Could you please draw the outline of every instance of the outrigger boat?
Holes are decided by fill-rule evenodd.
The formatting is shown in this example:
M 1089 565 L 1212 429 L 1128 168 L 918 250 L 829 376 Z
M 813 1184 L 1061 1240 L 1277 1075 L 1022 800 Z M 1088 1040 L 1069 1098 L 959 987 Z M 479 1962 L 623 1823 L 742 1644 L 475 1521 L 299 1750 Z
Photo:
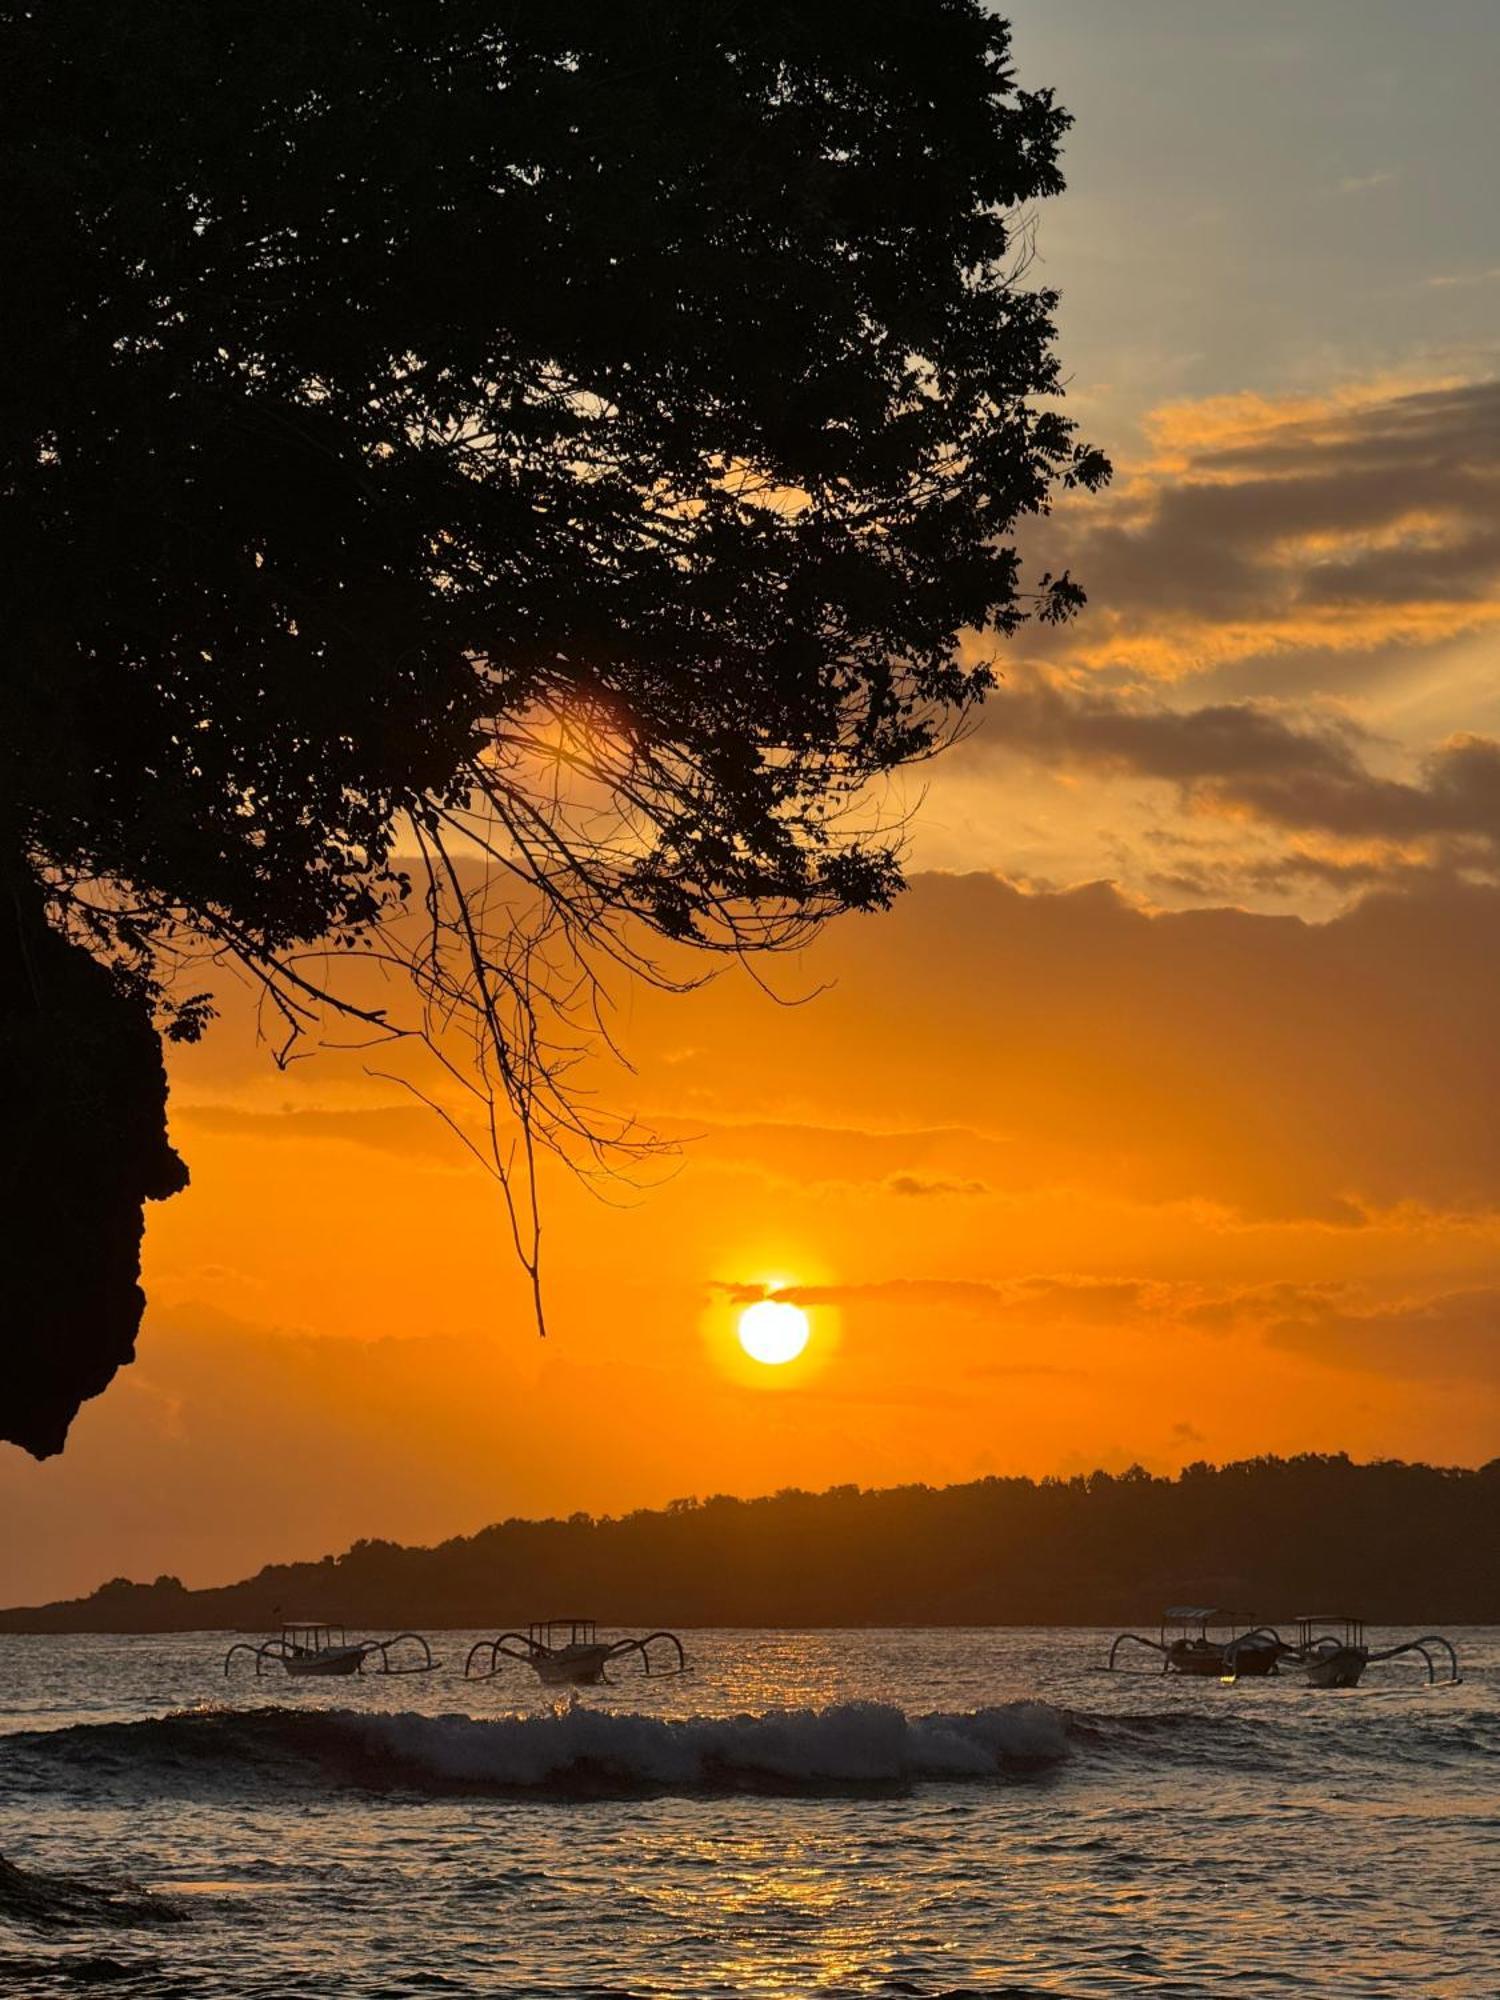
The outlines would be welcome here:
M 1118 1634 L 1112 1644 L 1107 1666 L 1115 1670 L 1120 1649 L 1130 1643 L 1161 1655 L 1163 1672 L 1196 1677 L 1229 1678 L 1276 1675 L 1281 1660 L 1292 1652 L 1274 1628 L 1233 1619 L 1213 1608 L 1186 1606 L 1169 1608 L 1163 1615 L 1158 1639 L 1128 1631 Z
M 350 1641 L 343 1627 L 316 1621 L 296 1621 L 283 1625 L 280 1635 L 260 1642 L 238 1641 L 227 1652 L 224 1664 L 226 1677 L 237 1654 L 244 1653 L 254 1658 L 257 1678 L 269 1667 L 280 1666 L 291 1676 L 344 1676 L 369 1671 L 392 1675 L 420 1673 L 434 1670 L 441 1663 L 433 1659 L 428 1639 L 414 1632 L 403 1632 L 388 1640 L 367 1639 Z M 400 1658 L 392 1664 L 391 1651 L 409 1644 L 421 1648 L 422 1657 L 408 1664 Z
M 1430 1633 L 1377 1652 L 1369 1649 L 1364 1622 L 1356 1618 L 1324 1615 L 1297 1619 L 1297 1655 L 1310 1687 L 1326 1689 L 1350 1689 L 1358 1686 L 1367 1666 L 1410 1654 L 1418 1655 L 1427 1667 L 1429 1685 L 1456 1685 L 1462 1680 L 1456 1649 L 1444 1636 Z M 1439 1673 L 1440 1664 L 1447 1670 Z
M 1358 1684 L 1370 1657 L 1363 1622 L 1357 1619 L 1322 1616 L 1308 1616 L 1297 1620 L 1298 1650 L 1305 1665 L 1308 1685 L 1320 1688 L 1352 1688 Z
M 524 1633 L 511 1631 L 474 1644 L 465 1663 L 465 1678 L 487 1679 L 499 1672 L 504 1661 L 515 1660 L 530 1666 L 545 1685 L 598 1685 L 606 1682 L 606 1668 L 613 1662 L 637 1653 L 645 1674 L 676 1674 L 686 1670 L 684 1649 L 675 1634 L 665 1631 L 601 1642 L 594 1620 L 556 1619 L 531 1624 Z M 670 1663 L 657 1665 L 653 1658 L 653 1647 L 660 1658 L 664 1653 Z M 488 1654 L 489 1666 L 476 1669 L 475 1662 Z
M 1211 1609 L 1178 1606 L 1164 1613 L 1159 1639 L 1128 1631 L 1118 1634 L 1111 1645 L 1107 1667 L 1115 1670 L 1121 1649 L 1132 1644 L 1161 1655 L 1163 1673 L 1231 1680 L 1280 1674 L 1283 1665 L 1303 1669 L 1308 1686 L 1323 1689 L 1349 1689 L 1358 1686 L 1367 1667 L 1408 1655 L 1417 1656 L 1426 1666 L 1429 1685 L 1454 1685 L 1462 1680 L 1456 1649 L 1442 1635 L 1428 1634 L 1375 1652 L 1369 1648 L 1364 1621 L 1352 1617 L 1304 1616 L 1296 1621 L 1296 1642 L 1285 1642 L 1273 1626 L 1245 1625 Z

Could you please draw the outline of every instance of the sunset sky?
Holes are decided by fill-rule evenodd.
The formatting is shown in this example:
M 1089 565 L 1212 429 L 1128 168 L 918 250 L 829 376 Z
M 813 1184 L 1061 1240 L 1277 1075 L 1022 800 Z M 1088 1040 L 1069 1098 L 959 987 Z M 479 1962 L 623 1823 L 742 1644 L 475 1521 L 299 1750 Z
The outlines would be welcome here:
M 538 1342 L 492 1188 L 433 1115 L 347 1053 L 274 1069 L 241 996 L 202 1045 L 174 1055 L 172 1126 L 193 1187 L 149 1214 L 139 1361 L 81 1414 L 60 1460 L 0 1450 L 0 1600 L 62 1596 L 117 1573 L 207 1583 L 374 1535 L 427 1541 L 516 1513 L 626 1510 L 683 1495 L 1149 1466 L 1312 1449 L 1478 1463 L 1500 1453 L 1500 236 L 1493 194 L 1493 94 L 1500 26 L 1493 0 L 1192 4 L 1187 0 L 1018 0 L 1010 11 L 1021 81 L 1053 84 L 1073 115 L 1067 193 L 1038 215 L 1036 276 L 1064 293 L 1059 335 L 1073 414 L 1116 463 L 1115 484 L 1027 535 L 1039 561 L 1075 571 L 1092 600 L 1075 626 L 1009 644 L 983 726 L 909 790 L 912 888 L 889 917 L 851 919 L 763 974 L 785 1007 L 737 972 L 688 997 L 618 987 L 617 1036 L 637 1067 L 606 1088 L 684 1150 L 605 1203 L 558 1172 L 545 1184 L 550 1338 Z M 809 1312 L 811 1343 L 785 1370 L 750 1363 L 733 1340 L 738 1306 L 772 1290 Z

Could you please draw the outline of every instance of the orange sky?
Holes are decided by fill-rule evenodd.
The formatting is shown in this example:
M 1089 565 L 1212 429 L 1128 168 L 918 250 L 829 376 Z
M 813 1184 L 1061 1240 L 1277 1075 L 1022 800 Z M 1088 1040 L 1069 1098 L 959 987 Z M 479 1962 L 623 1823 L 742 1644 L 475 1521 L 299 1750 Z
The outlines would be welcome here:
M 769 974 L 788 1009 L 736 973 L 689 997 L 620 990 L 619 1036 L 638 1068 L 609 1078 L 610 1097 L 686 1143 L 673 1175 L 607 1206 L 557 1172 L 545 1186 L 551 1339 L 537 1342 L 492 1189 L 431 1114 L 344 1054 L 274 1070 L 239 999 L 204 1044 L 173 1057 L 173 1133 L 194 1185 L 149 1215 L 140 1360 L 80 1416 L 60 1461 L 0 1453 L 0 1598 L 13 1602 L 169 1570 L 200 1584 L 372 1535 L 428 1540 L 516 1512 L 624 1509 L 685 1494 L 1073 1470 L 1316 1448 L 1477 1462 L 1500 1453 L 1500 1054 L 1500 633 L 1500 365 L 1474 302 L 1500 266 L 1490 211 L 1453 201 L 1433 236 L 1433 133 L 1464 158 L 1477 62 L 1460 35 L 1435 50 L 1395 115 L 1380 55 L 1278 6 L 1244 29 L 1168 33 L 1184 10 L 1133 9 L 1135 71 L 1110 38 L 1110 11 L 1081 1 L 1015 9 L 1022 80 L 1052 79 L 1079 119 L 1069 192 L 1040 234 L 1087 431 L 1117 457 L 1116 486 L 1049 523 L 1047 554 L 1072 565 L 1094 600 L 1075 629 L 1013 645 L 985 727 L 933 773 L 913 832 L 913 888 L 890 917 L 852 920 Z M 1198 76 L 1231 59 L 1248 75 L 1340 80 L 1336 113 L 1259 129 L 1250 104 L 1223 104 L 1216 168 L 1162 186 L 1161 158 L 1199 159 Z M 734 1297 L 774 1285 L 805 1305 L 814 1339 L 787 1370 L 756 1369 L 733 1346 Z M 1302 219 L 1276 249 L 1245 170 L 1258 159 Z M 1234 293 L 1252 252 L 1266 298 L 1257 338 L 1207 305 Z M 1133 269 L 1120 205 L 1134 178 L 1142 219 Z

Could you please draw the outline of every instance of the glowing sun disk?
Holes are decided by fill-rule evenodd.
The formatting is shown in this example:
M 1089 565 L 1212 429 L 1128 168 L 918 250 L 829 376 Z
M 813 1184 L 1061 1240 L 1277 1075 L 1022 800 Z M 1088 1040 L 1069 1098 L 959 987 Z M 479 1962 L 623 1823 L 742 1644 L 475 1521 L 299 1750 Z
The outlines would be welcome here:
M 809 1319 L 802 1309 L 788 1302 L 766 1299 L 749 1306 L 739 1316 L 737 1331 L 740 1345 L 748 1356 L 766 1365 L 779 1366 L 796 1359 L 804 1350 L 810 1337 Z

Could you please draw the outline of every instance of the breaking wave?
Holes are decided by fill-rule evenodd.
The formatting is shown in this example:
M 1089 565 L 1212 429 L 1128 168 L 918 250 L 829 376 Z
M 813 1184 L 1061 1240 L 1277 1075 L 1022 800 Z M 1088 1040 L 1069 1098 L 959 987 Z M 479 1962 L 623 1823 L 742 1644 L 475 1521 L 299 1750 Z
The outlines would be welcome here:
M 1025 1700 L 963 1712 L 909 1713 L 883 1702 L 851 1702 L 822 1708 L 674 1718 L 611 1711 L 574 1702 L 543 1713 L 482 1717 L 342 1709 L 198 1707 L 147 1720 L 85 1724 L 0 1737 L 0 1795 L 41 1797 L 54 1792 L 206 1796 L 296 1790 L 360 1790 L 435 1797 L 530 1796 L 605 1798 L 665 1793 L 899 1794 L 930 1783 L 1023 1781 L 1074 1760 L 1132 1771 L 1183 1766 L 1235 1774 L 1359 1764 L 1367 1770 L 1414 1765 L 1436 1770 L 1500 1756 L 1500 1720 L 1428 1706 L 1386 1714 L 1379 1700 L 1346 1709 L 1358 1697 L 1321 1697 L 1298 1709 L 1098 1713 Z
M 539 1715 L 492 1718 L 323 1710 L 202 1708 L 137 1722 L 93 1724 L 6 1738 L 3 1746 L 12 1784 L 66 1785 L 70 1771 L 91 1788 L 137 1781 L 162 1789 L 291 1784 L 415 1792 L 434 1796 L 526 1794 L 617 1796 L 655 1792 L 831 1792 L 905 1789 L 922 1782 L 1002 1780 L 1048 1769 L 1072 1754 L 1068 1717 L 1044 1703 L 1020 1702 L 965 1713 L 909 1715 L 894 1706 L 867 1702 L 754 1715 L 668 1719 L 570 1705 Z

